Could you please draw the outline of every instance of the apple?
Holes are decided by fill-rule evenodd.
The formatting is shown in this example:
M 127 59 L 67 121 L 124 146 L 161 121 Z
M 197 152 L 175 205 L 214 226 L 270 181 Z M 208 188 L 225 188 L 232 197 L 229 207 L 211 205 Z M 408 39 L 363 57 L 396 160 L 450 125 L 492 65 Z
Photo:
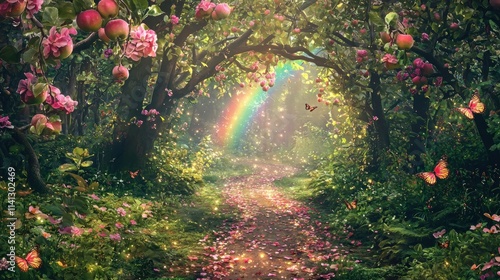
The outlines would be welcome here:
M 107 37 L 111 40 L 115 40 L 117 39 L 124 40 L 128 37 L 129 33 L 129 25 L 125 20 L 121 19 L 113 19 L 108 22 L 105 27 L 105 33 Z
M 110 39 L 107 35 L 106 37 L 105 29 L 103 28 L 99 28 L 98 33 L 98 37 L 103 41 L 107 43 L 111 42 L 110 41 Z
M 410 50 L 414 43 L 414 40 L 412 36 L 408 34 L 399 34 L 396 38 L 396 45 L 397 45 L 399 49 L 406 50 Z
M 500 0 L 489 0 L 489 2 L 490 6 L 494 8 L 495 9 L 500 9 Z
M 59 59 L 64 59 L 68 57 L 72 54 L 73 48 L 73 42 L 71 41 L 69 41 L 67 45 L 61 48 L 60 49 L 60 54 L 58 58 Z
M 97 8 L 97 10 L 104 19 L 113 18 L 117 16 L 119 11 L 119 7 L 115 0 L 102 0 L 98 3 Z
M 112 71 L 112 74 L 115 79 L 120 80 L 124 80 L 128 79 L 129 75 L 129 71 L 127 68 L 120 64 L 120 65 L 114 67 Z
M 435 21 L 440 22 L 441 20 L 441 15 L 440 14 L 436 12 L 435 14 L 434 12 L 434 17 Z
M 215 20 L 219 20 L 227 18 L 230 14 L 231 13 L 231 9 L 227 3 L 220 3 L 222 4 L 217 4 L 211 14 L 212 18 Z
M 425 63 L 422 68 L 422 74 L 425 76 L 429 76 L 433 74 L 435 72 L 434 69 L 433 65 L 430 63 Z
M 84 31 L 90 32 L 94 32 L 98 30 L 102 25 L 103 20 L 99 12 L 93 9 L 89 9 L 81 12 L 77 15 L 76 21 L 79 28 Z
M 12 3 L 5 1 L 0 4 L 0 10 L 4 11 L 3 12 L 2 15 L 8 17 L 16 17 L 21 15 L 25 10 L 27 3 L 27 1 L 18 2 Z
M 389 33 L 385 32 L 380 32 L 380 36 L 383 43 L 387 43 L 391 42 L 392 39 Z

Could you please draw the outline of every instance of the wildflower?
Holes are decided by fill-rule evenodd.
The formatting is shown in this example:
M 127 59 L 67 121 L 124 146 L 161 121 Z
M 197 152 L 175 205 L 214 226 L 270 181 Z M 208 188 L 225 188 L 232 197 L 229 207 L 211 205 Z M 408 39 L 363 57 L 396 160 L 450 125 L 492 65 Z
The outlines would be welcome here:
M 121 237 L 119 233 L 115 233 L 117 234 L 110 234 L 109 237 L 111 240 L 116 241 L 120 241 L 121 239 Z
M 117 208 L 116 210 L 119 215 L 124 216 L 126 215 L 126 211 L 121 207 Z
M 436 238 L 436 239 L 441 237 L 446 233 L 446 229 L 443 229 L 443 230 L 433 233 L 434 238 Z
M 135 61 L 139 61 L 143 57 L 156 57 L 156 52 L 158 47 L 157 40 L 157 36 L 154 30 L 149 29 L 145 30 L 143 26 L 139 25 L 132 30 L 130 34 L 130 40 L 126 43 L 125 50 L 125 56 Z
M 105 58 L 108 58 L 113 55 L 113 50 L 109 48 L 105 50 L 104 49 L 104 54 Z
M 12 129 L 13 127 L 10 121 L 9 120 L 9 116 L 1 116 L 0 114 L 0 128 L 8 128 Z
M 62 234 L 69 234 L 73 236 L 81 236 L 84 232 L 84 230 L 75 226 L 70 226 L 59 229 L 59 233 Z
M 5 257 L 3 257 L 0 261 L 0 270 L 7 270 L 9 266 L 9 263 Z
M 378 120 L 378 117 L 377 116 L 373 116 L 373 120 L 376 121 Z
M 170 20 L 173 25 L 175 25 L 179 24 L 179 17 L 178 17 L 175 15 L 171 15 Z
M 137 120 L 136 123 L 136 124 L 139 128 L 143 123 L 143 121 L 141 120 Z
M 118 222 L 116 224 L 115 222 L 115 227 L 119 229 L 123 228 L 124 227 L 122 223 Z
M 131 207 L 128 203 L 124 202 L 122 205 L 122 206 L 130 208 Z
M 421 37 L 423 41 L 428 41 L 429 39 L 429 35 L 427 33 L 423 33 L 422 32 Z
M 70 36 L 78 34 L 75 28 L 62 28 L 60 34 L 54 25 L 49 32 L 49 36 L 43 39 L 42 43 L 43 47 L 43 54 L 46 59 L 50 57 L 59 58 L 65 58 L 70 55 L 73 49 L 73 42 Z
M 133 225 L 137 225 L 137 222 L 134 220 L 130 220 L 130 224 Z
M 98 195 L 92 194 L 88 196 L 97 201 L 98 201 L 101 199 L 97 196 Z

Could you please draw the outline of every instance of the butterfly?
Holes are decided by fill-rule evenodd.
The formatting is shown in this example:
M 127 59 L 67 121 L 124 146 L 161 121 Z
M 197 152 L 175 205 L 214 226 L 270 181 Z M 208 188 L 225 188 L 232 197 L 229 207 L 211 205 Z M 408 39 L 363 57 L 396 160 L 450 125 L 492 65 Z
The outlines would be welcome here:
M 447 240 L 444 242 L 440 242 L 438 243 L 441 248 L 446 249 L 449 247 L 450 242 L 451 241 Z
M 357 199 L 355 199 L 351 202 L 346 201 L 348 200 L 344 200 L 344 204 L 345 204 L 348 210 L 353 210 L 357 208 Z
M 305 109 L 310 111 L 311 112 L 315 110 L 315 109 L 319 107 L 317 106 L 312 106 L 306 103 L 305 105 Z
M 23 258 L 16 256 L 15 259 L 16 263 L 21 271 L 23 272 L 27 272 L 30 266 L 35 269 L 37 269 L 41 267 L 42 261 L 39 254 L 38 248 L 35 248 L 29 252 L 26 256 L 27 257 Z
M 435 184 L 437 179 L 436 178 L 442 179 L 446 179 L 447 178 L 449 174 L 449 170 L 447 167 L 447 163 L 445 159 L 440 159 L 437 164 L 431 172 L 424 172 L 418 173 L 415 175 L 424 180 L 427 184 L 431 185 Z
M 138 175 L 139 171 L 138 169 L 137 171 L 134 172 L 130 171 L 129 170 L 130 176 L 133 180 L 137 175 Z
M 474 113 L 476 114 L 480 114 L 484 112 L 485 108 L 484 103 L 481 102 L 478 95 L 474 94 L 469 102 L 468 107 L 464 107 L 456 108 L 455 110 L 461 113 L 466 117 L 471 120 L 474 119 Z

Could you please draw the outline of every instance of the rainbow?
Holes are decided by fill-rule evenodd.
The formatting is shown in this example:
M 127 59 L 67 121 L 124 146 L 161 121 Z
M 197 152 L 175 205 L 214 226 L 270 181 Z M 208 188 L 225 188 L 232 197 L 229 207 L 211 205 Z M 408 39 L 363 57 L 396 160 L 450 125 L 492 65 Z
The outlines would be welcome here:
M 251 87 L 246 86 L 243 91 L 232 96 L 226 108 L 219 118 L 215 128 L 215 142 L 226 148 L 236 148 L 240 147 L 241 141 L 246 135 L 252 122 L 265 105 L 267 99 L 275 93 L 279 91 L 281 87 L 292 74 L 298 70 L 293 70 L 293 63 L 287 63 L 275 68 L 275 84 L 267 92 L 263 91 L 259 85 L 255 85 Z

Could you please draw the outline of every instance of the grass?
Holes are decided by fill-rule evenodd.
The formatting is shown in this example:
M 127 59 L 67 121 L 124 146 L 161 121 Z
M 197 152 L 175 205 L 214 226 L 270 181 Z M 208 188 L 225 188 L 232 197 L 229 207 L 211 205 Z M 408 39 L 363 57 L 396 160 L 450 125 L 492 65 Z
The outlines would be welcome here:
M 283 190 L 285 194 L 294 199 L 305 202 L 309 201 L 312 196 L 312 191 L 308 188 L 308 184 L 311 178 L 304 172 L 300 172 L 290 177 L 285 177 L 275 181 L 274 182 L 276 186 Z

